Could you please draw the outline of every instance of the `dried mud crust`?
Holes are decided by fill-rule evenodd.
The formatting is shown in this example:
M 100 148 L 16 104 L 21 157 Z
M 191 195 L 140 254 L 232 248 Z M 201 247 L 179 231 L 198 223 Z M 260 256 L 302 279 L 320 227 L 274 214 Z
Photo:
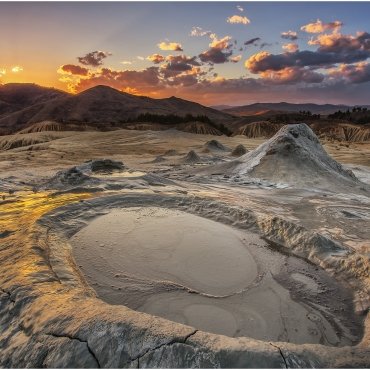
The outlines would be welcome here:
M 279 342 L 272 343 L 246 338 L 232 338 L 198 331 L 193 328 L 134 311 L 123 306 L 111 306 L 96 298 L 71 258 L 71 247 L 66 240 L 91 219 L 106 212 L 110 208 L 148 205 L 179 209 L 244 229 L 254 230 L 270 240 L 332 273 L 338 278 L 346 279 L 355 291 L 356 310 L 367 313 L 369 278 L 367 260 L 326 238 L 285 220 L 213 201 L 187 197 L 138 194 L 120 195 L 91 198 L 87 195 L 82 203 L 82 195 L 73 195 L 73 200 L 52 199 L 53 205 L 48 209 L 41 199 L 37 210 L 25 219 L 24 213 L 27 203 L 18 210 L 14 208 L 13 218 L 15 223 L 22 221 L 22 225 L 12 225 L 20 231 L 3 238 L 0 253 L 3 268 L 0 274 L 1 289 L 0 296 L 0 364 L 4 367 L 177 367 L 267 367 L 274 368 L 297 367 L 370 367 L 369 333 L 370 325 L 368 316 L 365 320 L 365 332 L 362 340 L 357 346 L 337 348 L 311 344 L 301 345 Z M 21 212 L 18 221 L 15 216 L 17 212 Z

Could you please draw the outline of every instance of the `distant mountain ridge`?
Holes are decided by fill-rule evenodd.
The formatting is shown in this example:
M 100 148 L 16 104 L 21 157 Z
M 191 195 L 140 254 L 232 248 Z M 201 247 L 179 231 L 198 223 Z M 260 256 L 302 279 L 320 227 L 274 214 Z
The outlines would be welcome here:
M 0 86 L 0 135 L 19 133 L 30 133 L 46 131 L 76 131 L 93 130 L 106 131 L 124 128 L 138 130 L 166 130 L 170 128 L 196 134 L 221 135 L 243 135 L 249 137 L 271 137 L 286 123 L 306 122 L 321 138 L 349 141 L 370 141 L 370 119 L 367 123 L 367 114 L 364 115 L 364 122 L 351 121 L 347 116 L 327 119 L 325 115 L 340 110 L 352 110 L 351 106 L 343 105 L 321 104 L 263 103 L 259 103 L 238 107 L 234 107 L 221 111 L 173 96 L 169 98 L 159 99 L 128 94 L 109 87 L 100 85 L 74 95 L 56 89 L 43 87 L 33 84 L 9 84 Z M 297 116 L 298 111 L 309 111 L 313 114 L 321 114 L 321 118 L 301 114 Z M 361 112 L 350 113 L 359 116 Z
M 129 119 L 134 119 L 141 114 L 148 113 L 159 115 L 173 115 L 184 116 L 188 115 L 199 116 L 206 116 L 215 122 L 232 121 L 232 116 L 227 113 L 203 106 L 197 103 L 174 97 L 162 99 L 153 99 L 148 97 L 131 95 L 106 86 L 100 85 L 74 95 L 52 89 L 30 84 L 10 84 L 0 86 L 0 134 L 16 132 L 38 122 L 49 121 L 74 123 L 102 125 L 117 124 L 124 122 Z
M 237 116 L 252 115 L 280 114 L 286 112 L 290 112 L 309 111 L 313 114 L 319 114 L 326 115 L 331 114 L 339 110 L 344 110 L 351 109 L 355 106 L 345 105 L 324 104 L 304 103 L 293 103 L 281 102 L 279 103 L 256 103 L 248 105 L 229 107 L 225 109 L 221 108 L 221 111 Z M 360 106 L 370 108 L 370 105 L 355 105 Z

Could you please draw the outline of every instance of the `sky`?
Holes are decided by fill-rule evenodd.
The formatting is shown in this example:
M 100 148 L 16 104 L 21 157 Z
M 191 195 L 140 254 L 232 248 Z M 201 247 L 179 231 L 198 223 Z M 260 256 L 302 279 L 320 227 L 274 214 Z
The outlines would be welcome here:
M 76 93 L 97 85 L 107 85 L 125 92 L 157 98 L 175 96 L 209 105 L 239 105 L 260 102 L 275 102 L 286 101 L 294 103 L 306 102 L 344 104 L 370 104 L 370 2 L 45 2 L 0 2 L 0 84 L 15 82 L 28 82 Z

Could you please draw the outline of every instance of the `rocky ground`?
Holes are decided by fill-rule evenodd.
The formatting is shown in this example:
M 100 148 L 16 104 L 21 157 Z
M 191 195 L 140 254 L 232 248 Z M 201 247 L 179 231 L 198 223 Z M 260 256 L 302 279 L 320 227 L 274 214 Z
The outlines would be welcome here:
M 368 229 L 370 214 L 369 169 L 370 143 L 322 143 L 333 159 L 328 157 L 308 127 L 300 125 L 291 130 L 286 129 L 270 140 L 219 136 L 197 135 L 171 130 L 166 131 L 60 132 L 20 134 L 7 137 L 0 153 L 0 214 L 0 290 L 0 366 L 5 367 L 245 367 L 370 367 L 369 274 L 370 236 Z M 266 240 L 273 250 L 307 262 L 341 286 L 352 297 L 348 304 L 336 307 L 337 315 L 325 298 L 335 293 L 327 291 L 316 297 L 321 307 L 329 307 L 333 323 L 348 324 L 356 331 L 353 341 L 338 347 L 317 343 L 299 344 L 282 340 L 263 340 L 214 334 L 135 310 L 124 305 L 111 305 L 103 301 L 75 260 L 69 239 L 92 221 L 114 209 L 122 209 L 132 207 L 159 207 L 188 213 L 230 226 L 239 232 L 251 232 Z M 234 150 L 241 143 L 248 152 L 238 158 Z M 300 299 L 292 287 L 289 298 L 294 302 Z M 283 285 L 286 274 L 275 278 Z M 298 278 L 307 284 L 307 275 Z M 93 161 L 104 157 L 112 161 Z

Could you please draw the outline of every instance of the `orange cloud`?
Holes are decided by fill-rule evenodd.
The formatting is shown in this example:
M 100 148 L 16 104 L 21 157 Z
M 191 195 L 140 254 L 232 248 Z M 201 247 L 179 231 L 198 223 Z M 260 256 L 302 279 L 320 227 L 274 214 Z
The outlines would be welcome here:
M 264 79 L 264 80 L 273 84 L 292 84 L 301 82 L 312 83 L 319 83 L 323 81 L 324 77 L 322 74 L 313 71 L 309 69 L 297 67 L 288 67 L 277 71 L 268 70 L 260 73 L 260 77 Z
M 326 31 L 331 30 L 335 32 L 339 31 L 343 24 L 342 22 L 338 21 L 331 22 L 327 23 L 323 23 L 319 18 L 316 22 L 310 23 L 301 27 L 301 30 L 306 32 L 309 33 L 321 33 Z
M 230 47 L 230 40 L 232 39 L 231 36 L 226 36 L 219 40 L 215 34 L 211 34 L 210 36 L 212 40 L 212 42 L 208 46 L 214 49 L 218 49 L 221 50 L 226 49 Z
M 185 55 L 170 55 L 164 59 L 167 61 L 161 65 L 159 70 L 162 83 L 172 85 L 186 84 L 187 85 L 194 84 L 197 82 L 198 76 L 202 75 L 202 73 L 199 62 L 196 59 L 196 57 L 189 57 Z
M 124 92 L 128 93 L 129 94 L 136 95 L 140 95 L 140 93 L 136 88 L 128 87 L 124 87 L 126 88 L 122 88 L 121 91 Z
M 232 16 L 227 18 L 227 22 L 233 24 L 244 24 L 246 25 L 250 23 L 250 21 L 246 16 L 234 15 Z
M 165 58 L 167 62 L 174 63 L 186 63 L 192 65 L 198 66 L 200 65 L 199 62 L 196 61 L 196 57 L 191 57 L 184 55 L 169 55 Z
M 159 54 L 155 53 L 156 54 L 149 55 L 146 59 L 156 64 L 163 62 L 165 59 L 165 57 Z
M 257 68 L 261 62 L 272 54 L 266 51 L 262 51 L 253 55 L 248 59 L 247 59 L 245 63 L 245 67 L 253 73 L 257 73 L 259 72 L 259 68 Z
M 170 86 L 177 86 L 175 87 L 184 86 L 190 86 L 195 85 L 199 82 L 198 78 L 204 74 L 204 72 L 202 72 L 201 68 L 196 66 L 191 66 L 191 68 L 183 71 L 179 73 L 175 71 L 175 74 L 171 77 L 167 78 L 165 82 L 167 88 Z
M 230 61 L 229 57 L 230 58 L 233 53 L 231 49 L 232 45 L 230 42 L 232 38 L 230 36 L 226 36 L 221 39 L 218 39 L 217 35 L 213 33 L 210 37 L 212 41 L 209 45 L 210 48 L 199 55 L 200 60 L 205 63 L 216 64 L 220 64 L 225 63 Z
M 342 35 L 341 33 L 323 34 L 318 36 L 314 39 L 309 40 L 308 45 L 318 45 L 319 49 L 318 50 L 323 52 L 346 53 L 350 53 L 356 51 L 360 51 L 367 54 L 368 58 L 370 55 L 370 34 L 366 32 L 358 32 L 356 36 L 350 35 Z
M 298 49 L 298 45 L 295 43 L 287 43 L 282 46 L 282 48 L 288 52 L 296 52 Z
M 150 94 L 161 88 L 158 71 L 158 67 L 151 67 L 138 71 L 134 70 L 114 70 L 107 68 L 102 68 L 98 70 L 86 77 L 82 77 L 76 80 L 71 84 L 74 92 L 79 92 L 91 87 L 102 84 L 113 87 L 119 90 L 139 94 Z
M 180 43 L 174 42 L 162 42 L 158 44 L 158 46 L 161 50 L 170 51 L 183 51 L 182 45 Z
M 57 72 L 61 74 L 77 75 L 82 76 L 86 76 L 89 74 L 89 70 L 87 68 L 76 65 L 68 64 L 64 65 L 62 65 L 58 70 Z
M 351 83 L 357 83 L 355 84 L 369 82 L 370 80 L 370 63 L 366 62 L 360 62 L 353 65 L 341 64 L 338 68 L 334 68 L 329 71 L 329 76 L 344 80 Z

